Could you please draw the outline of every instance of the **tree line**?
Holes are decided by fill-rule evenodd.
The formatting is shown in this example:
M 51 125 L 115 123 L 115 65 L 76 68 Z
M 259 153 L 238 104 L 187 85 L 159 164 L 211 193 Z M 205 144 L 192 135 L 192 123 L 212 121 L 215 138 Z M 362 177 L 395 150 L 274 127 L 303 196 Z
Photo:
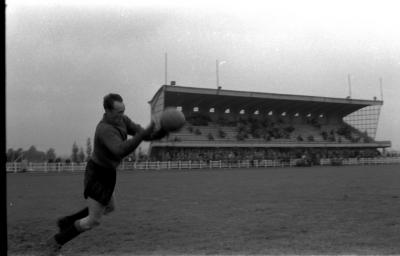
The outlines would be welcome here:
M 17 149 L 9 148 L 6 153 L 7 162 L 20 162 L 24 161 L 31 162 L 70 162 L 79 163 L 87 161 L 90 157 L 92 153 L 92 145 L 91 140 L 89 137 L 86 142 L 86 150 L 83 149 L 83 147 L 79 147 L 75 141 L 72 146 L 72 151 L 70 156 L 66 158 L 63 158 L 57 155 L 54 148 L 50 148 L 44 152 L 39 150 L 33 145 L 27 150 L 20 148 Z

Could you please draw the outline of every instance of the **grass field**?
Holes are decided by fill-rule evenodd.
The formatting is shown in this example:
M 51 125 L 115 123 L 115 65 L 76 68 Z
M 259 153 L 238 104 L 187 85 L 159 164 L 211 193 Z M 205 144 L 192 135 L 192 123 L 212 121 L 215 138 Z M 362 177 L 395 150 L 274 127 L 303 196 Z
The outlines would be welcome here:
M 400 165 L 380 166 L 326 167 L 210 170 L 154 171 L 119 172 L 116 193 L 117 211 L 105 217 L 101 226 L 83 234 L 62 248 L 62 255 L 132 255 L 223 254 L 227 255 L 240 254 L 400 254 Z M 10 173 L 7 177 L 7 197 L 8 247 L 10 255 L 36 255 L 38 244 L 56 231 L 55 222 L 56 218 L 79 209 L 85 204 L 82 194 L 83 173 L 54 173 L 50 174 Z

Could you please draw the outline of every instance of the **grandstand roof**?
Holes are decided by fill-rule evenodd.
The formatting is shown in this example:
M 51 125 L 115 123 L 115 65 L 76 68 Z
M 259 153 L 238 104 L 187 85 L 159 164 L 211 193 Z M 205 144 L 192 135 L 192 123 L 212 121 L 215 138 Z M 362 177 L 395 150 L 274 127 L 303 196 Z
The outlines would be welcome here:
M 164 94 L 164 102 L 165 106 L 201 106 L 221 108 L 230 108 L 234 107 L 238 108 L 257 109 L 272 109 L 285 111 L 308 112 L 315 112 L 328 113 L 332 112 L 344 116 L 365 107 L 375 105 L 382 105 L 384 101 L 376 100 L 366 100 L 346 98 L 337 98 L 313 96 L 297 95 L 281 94 L 257 92 L 245 91 L 237 91 L 220 89 L 189 87 L 170 85 L 163 85 L 156 93 L 149 102 L 151 104 L 158 99 L 161 94 Z

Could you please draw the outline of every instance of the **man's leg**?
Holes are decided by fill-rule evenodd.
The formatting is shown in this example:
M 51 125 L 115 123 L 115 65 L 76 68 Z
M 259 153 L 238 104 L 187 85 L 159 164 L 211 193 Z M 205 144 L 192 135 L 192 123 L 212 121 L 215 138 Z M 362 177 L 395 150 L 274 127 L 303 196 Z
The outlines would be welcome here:
M 99 225 L 103 214 L 106 208 L 106 206 L 105 206 L 93 199 L 89 197 L 88 196 L 87 201 L 89 209 L 89 215 L 84 218 L 74 221 L 74 225 L 78 230 L 82 232 L 87 231 Z
M 102 216 L 105 209 L 105 206 L 101 204 L 95 200 L 88 197 L 87 202 L 89 211 L 89 215 L 84 218 L 77 220 L 68 228 L 55 235 L 54 238 L 58 244 L 63 245 L 77 236 L 81 233 L 85 231 L 89 230 L 99 225 Z
M 60 231 L 61 231 L 71 226 L 76 220 L 81 219 L 89 215 L 89 211 L 88 207 L 86 207 L 81 210 L 71 215 L 66 216 L 61 218 L 57 220 L 57 226 L 58 226 Z
M 112 212 L 116 210 L 115 209 L 116 205 L 114 196 L 112 196 L 109 202 L 106 206 L 103 214 L 106 215 L 107 215 Z

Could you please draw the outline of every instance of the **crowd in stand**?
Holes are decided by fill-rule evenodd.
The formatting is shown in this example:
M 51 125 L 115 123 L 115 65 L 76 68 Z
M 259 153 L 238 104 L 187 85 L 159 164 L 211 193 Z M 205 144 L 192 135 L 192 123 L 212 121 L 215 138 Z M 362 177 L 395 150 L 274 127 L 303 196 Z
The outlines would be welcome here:
M 305 149 L 295 148 L 291 149 L 285 148 L 286 149 L 277 148 L 275 149 L 269 148 L 191 148 L 170 148 L 166 149 L 160 149 L 159 151 L 155 150 L 152 155 L 152 160 L 159 161 L 185 161 L 190 160 L 213 161 L 222 160 L 226 161 L 249 160 L 279 160 L 298 159 L 304 157 L 312 159 L 331 158 L 368 158 L 380 156 L 380 152 L 375 149 L 329 149 L 325 148 L 313 149 Z
M 292 124 L 287 120 L 280 117 L 273 119 L 267 116 L 258 118 L 248 117 L 240 117 L 234 121 L 221 117 L 214 121 L 206 114 L 197 112 L 187 118 L 188 124 L 188 130 L 195 135 L 200 135 L 203 133 L 195 126 L 207 126 L 211 123 L 215 123 L 221 127 L 228 126 L 233 126 L 237 128 L 236 140 L 242 141 L 251 137 L 269 142 L 273 139 L 289 139 L 293 138 L 292 132 L 296 130 L 296 125 Z M 321 136 L 322 139 L 327 142 L 336 142 L 341 143 L 346 141 L 354 143 L 366 143 L 374 141 L 366 132 L 361 132 L 354 128 L 344 122 L 334 125 L 330 125 L 330 128 L 323 127 L 316 118 L 307 118 L 304 123 L 319 130 L 318 134 L 310 131 L 311 134 L 299 134 L 294 139 L 300 142 L 305 141 L 311 142 L 315 140 L 314 136 Z M 220 128 L 217 132 L 217 137 L 224 138 L 223 130 Z M 213 141 L 214 137 L 213 134 L 208 134 L 208 139 Z M 180 141 L 180 137 L 174 137 L 175 141 Z
M 249 160 L 282 160 L 306 158 L 316 160 L 323 158 L 365 158 L 376 157 L 380 155 L 379 151 L 375 149 L 355 149 L 305 148 L 257 148 L 251 147 L 229 148 L 171 148 L 154 149 L 149 160 L 162 161 L 185 161 L 189 160 L 194 161 L 198 160 L 203 161 L 215 161 L 222 160 L 226 161 Z M 235 121 L 221 117 L 213 121 L 207 114 L 197 112 L 187 118 L 188 124 L 187 128 L 189 132 L 198 135 L 202 134 L 199 130 L 199 126 L 206 126 L 212 123 L 219 125 L 220 127 L 229 126 L 237 127 L 237 132 L 236 140 L 245 140 L 250 137 L 268 141 L 272 139 L 289 139 L 296 128 L 296 125 L 292 124 L 283 118 L 272 119 L 268 117 L 255 118 L 249 117 L 242 117 Z M 310 118 L 304 123 L 320 130 L 321 137 L 324 141 L 328 141 L 341 143 L 341 137 L 345 138 L 350 142 L 370 142 L 369 137 L 365 134 L 358 131 L 345 123 L 338 124 L 335 130 L 331 128 L 330 130 L 326 130 L 315 118 Z M 297 141 L 314 141 L 313 135 L 305 136 L 304 140 L 301 135 L 297 135 Z M 224 138 L 226 134 L 221 129 L 217 130 L 217 137 Z M 213 140 L 208 133 L 209 140 Z M 180 138 L 174 137 L 178 142 Z

